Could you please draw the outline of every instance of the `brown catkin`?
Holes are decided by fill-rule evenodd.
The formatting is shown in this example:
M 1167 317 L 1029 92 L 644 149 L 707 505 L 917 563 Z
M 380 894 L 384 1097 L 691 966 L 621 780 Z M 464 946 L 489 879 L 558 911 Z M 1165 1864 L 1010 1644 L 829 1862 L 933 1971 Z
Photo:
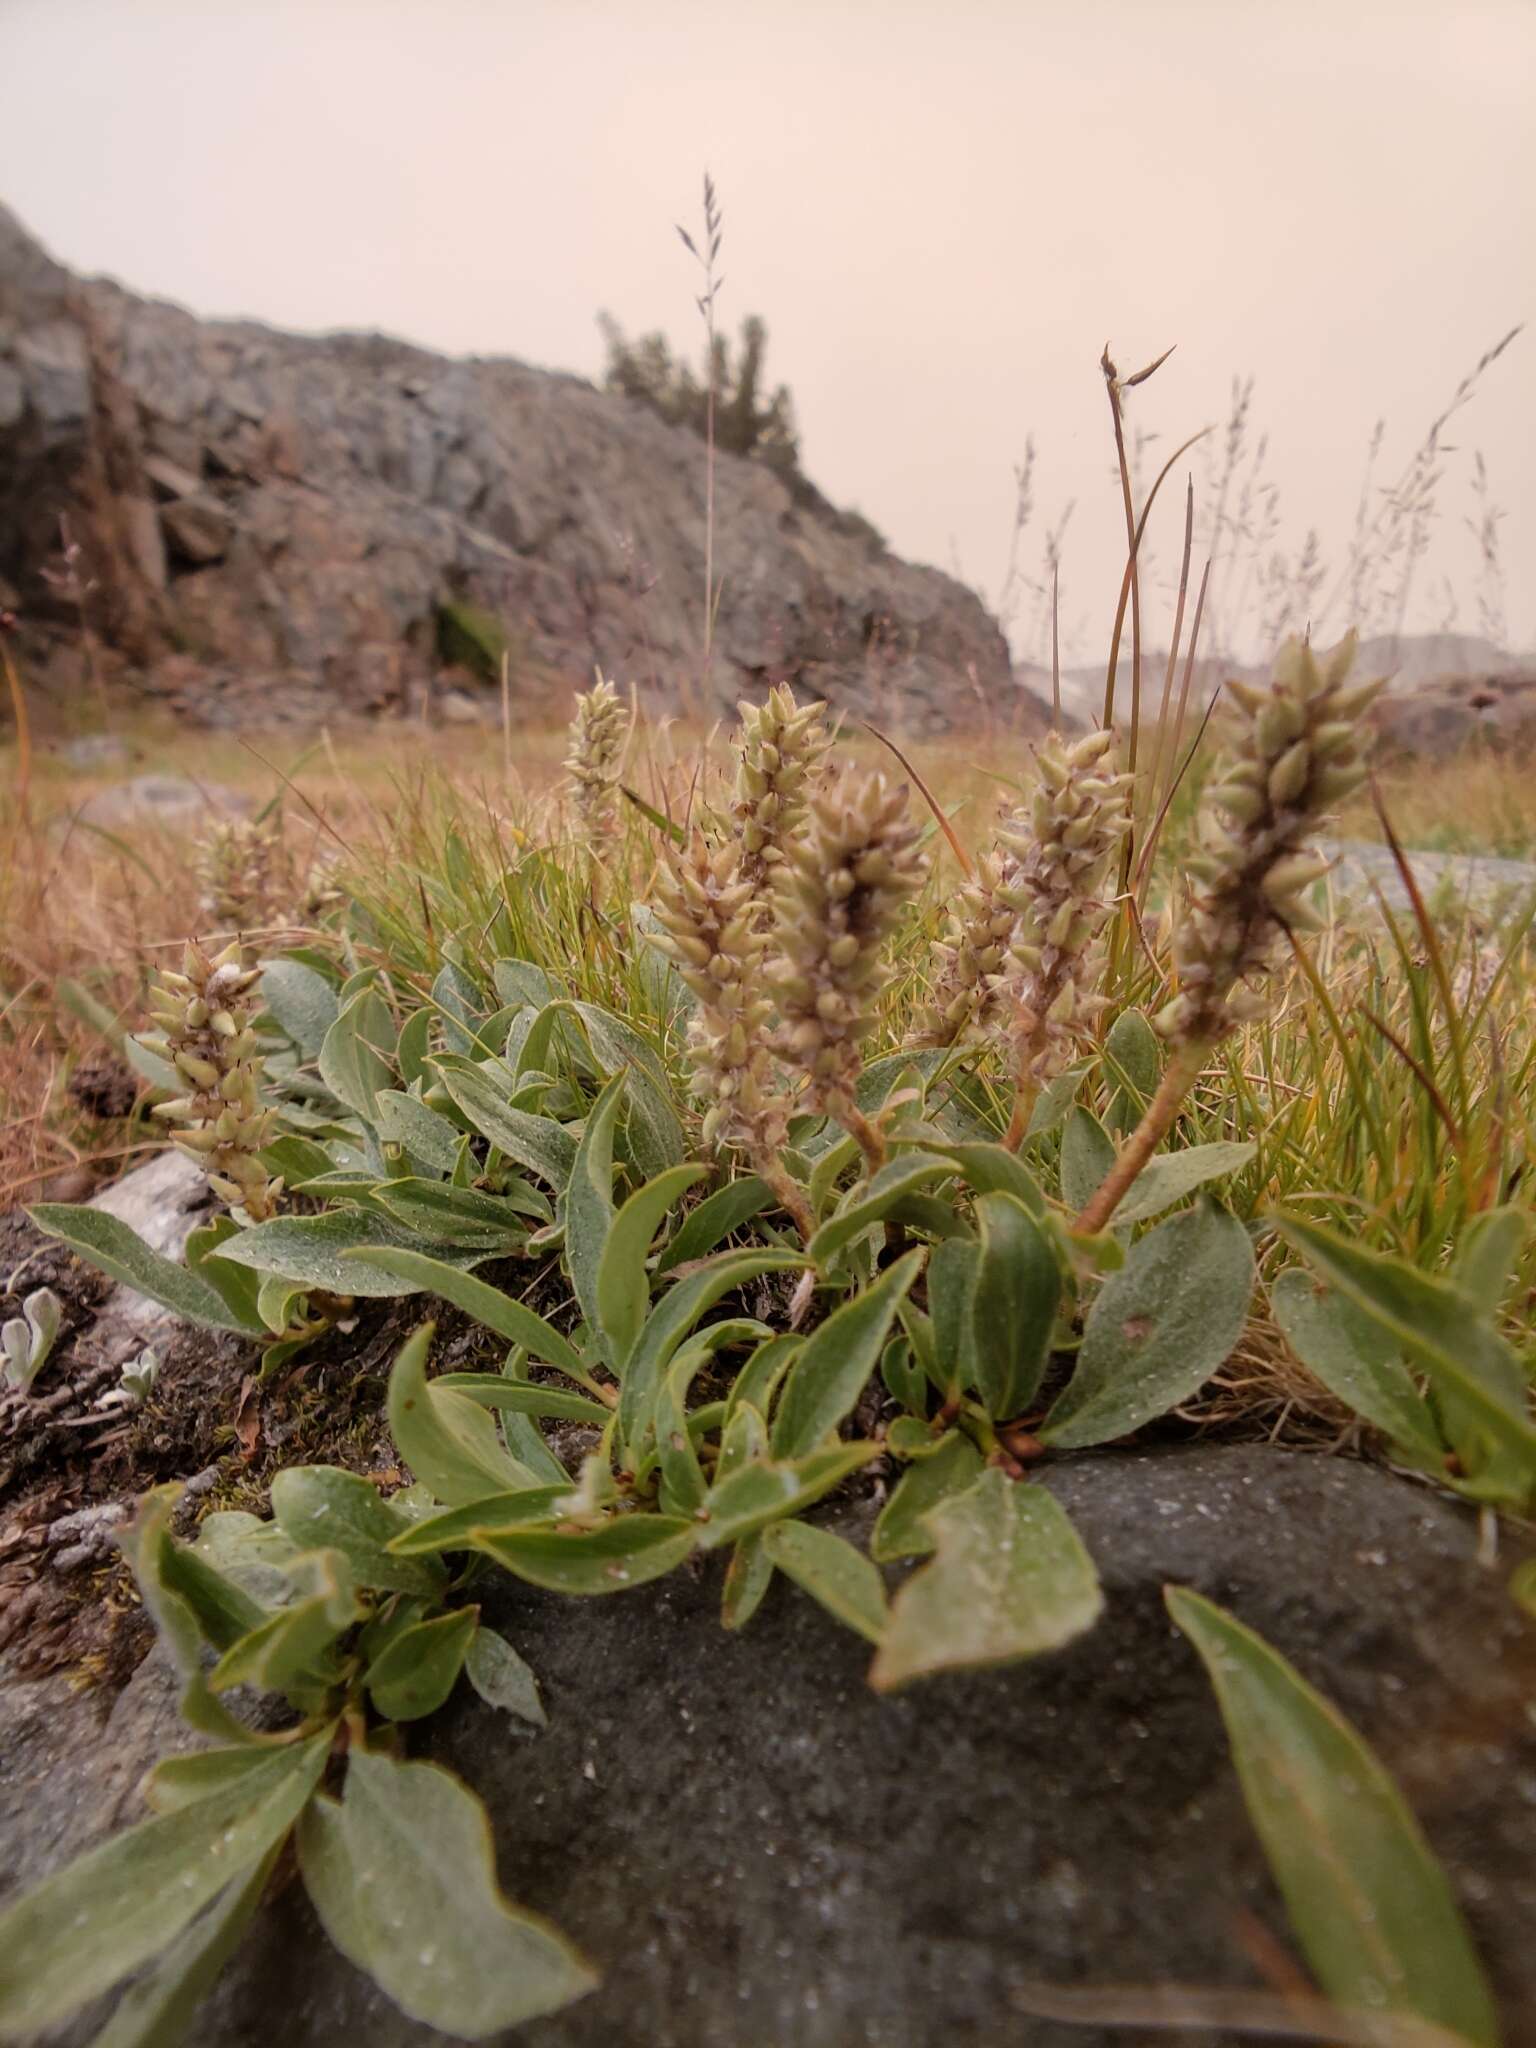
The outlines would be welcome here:
M 653 942 L 669 957 L 696 1000 L 686 1040 L 695 1095 L 706 1104 L 703 1135 L 706 1146 L 739 1145 L 755 1158 L 775 1153 L 785 1140 L 789 1107 L 777 1087 L 767 1044 L 773 1008 L 762 973 L 766 936 L 755 924 L 753 887 L 741 878 L 741 849 L 734 840 L 713 847 L 696 831 L 684 853 L 663 868 L 657 883 L 656 917 L 662 929 Z
M 599 844 L 612 836 L 615 828 L 615 801 L 627 739 L 627 716 L 614 686 L 599 673 L 593 688 L 576 696 L 565 765 L 578 818 L 590 841 Z

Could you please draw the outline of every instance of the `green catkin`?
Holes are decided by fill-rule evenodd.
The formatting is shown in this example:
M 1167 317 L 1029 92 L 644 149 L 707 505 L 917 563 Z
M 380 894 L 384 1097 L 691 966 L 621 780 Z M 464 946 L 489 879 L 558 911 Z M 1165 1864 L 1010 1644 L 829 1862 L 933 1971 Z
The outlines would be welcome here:
M 151 1012 L 161 1032 L 144 1043 L 170 1061 L 189 1093 L 157 1106 L 154 1113 L 177 1126 L 171 1140 L 206 1172 L 211 1187 L 242 1220 L 257 1224 L 275 1215 L 282 1182 L 269 1176 L 257 1155 L 271 1140 L 275 1112 L 262 1107 L 259 1084 L 260 1067 L 250 994 L 260 971 L 244 964 L 238 941 L 211 959 L 194 941 L 186 949 L 181 972 L 162 970 L 150 991 Z
M 742 703 L 736 743 L 740 756 L 732 805 L 734 828 L 742 850 L 741 875 L 755 892 L 765 893 L 801 825 L 831 737 L 824 725 L 821 703 L 799 706 L 789 685 L 778 685 L 761 706 Z
M 601 843 L 613 835 L 616 822 L 615 802 L 628 735 L 626 712 L 614 686 L 598 672 L 593 689 L 576 695 L 574 715 L 569 727 L 569 746 L 565 765 L 579 822 L 592 843 Z

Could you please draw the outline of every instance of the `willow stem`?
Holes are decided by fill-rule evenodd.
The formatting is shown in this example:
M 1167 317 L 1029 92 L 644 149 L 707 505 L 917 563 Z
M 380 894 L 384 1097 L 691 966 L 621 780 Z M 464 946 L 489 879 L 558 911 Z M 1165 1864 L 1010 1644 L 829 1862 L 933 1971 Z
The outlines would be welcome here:
M 850 1102 L 845 1109 L 837 1113 L 837 1119 L 858 1144 L 864 1156 L 870 1177 L 879 1172 L 886 1162 L 888 1154 L 884 1134 Z
M 778 1162 L 770 1158 L 753 1160 L 753 1169 L 770 1189 L 791 1218 L 804 1243 L 808 1245 L 816 1229 L 815 1219 L 804 1192 Z
M 1103 1232 L 1117 1208 L 1166 1135 L 1200 1072 L 1210 1045 L 1205 1041 L 1193 1041 L 1176 1050 L 1144 1115 L 1099 1186 L 1072 1225 L 1076 1234 L 1093 1235 Z

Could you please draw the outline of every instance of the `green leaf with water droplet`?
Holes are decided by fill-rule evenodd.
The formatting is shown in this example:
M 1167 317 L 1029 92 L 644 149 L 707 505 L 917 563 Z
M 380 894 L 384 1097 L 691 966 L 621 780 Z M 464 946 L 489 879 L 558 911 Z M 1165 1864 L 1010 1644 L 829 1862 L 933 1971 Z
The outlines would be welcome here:
M 439 1597 L 445 1585 L 445 1573 L 433 1562 L 399 1557 L 388 1548 L 402 1530 L 401 1517 L 382 1499 L 376 1487 L 361 1475 L 330 1466 L 297 1466 L 280 1471 L 273 1479 L 271 1492 L 272 1510 L 277 1527 L 299 1551 L 327 1546 L 342 1552 L 356 1582 L 373 1590 L 397 1591 Z
M 1352 1726 L 1271 1647 L 1224 1609 L 1186 1589 L 1169 1586 L 1164 1592 L 1170 1615 L 1203 1659 L 1218 1698 L 1249 1811 L 1309 1964 L 1323 1990 L 1340 2005 L 1376 2013 L 1401 2011 L 1443 2026 L 1471 2042 L 1494 2048 L 1500 2033 L 1490 1993 L 1444 1873 L 1392 1779 Z
M 683 1517 L 635 1513 L 622 1515 L 591 1529 L 519 1529 L 477 1532 L 473 1545 L 517 1576 L 549 1590 L 583 1596 L 617 1593 L 639 1586 L 677 1567 L 694 1547 L 699 1532 L 696 1523 Z
M 343 1801 L 313 1801 L 299 1832 L 299 1868 L 327 1934 L 409 2017 L 456 2037 L 478 2039 L 559 2009 L 592 1988 L 597 1979 L 555 1927 L 507 1900 L 497 1884 L 491 1830 L 481 1803 L 458 1779 L 436 1765 L 356 1751 L 350 1756 Z
M 1189 1399 L 1229 1356 L 1243 1332 L 1253 1285 L 1254 1257 L 1247 1231 L 1224 1210 L 1208 1201 L 1161 1224 L 1132 1246 L 1123 1267 L 1104 1282 L 1087 1318 L 1075 1373 L 1039 1432 L 1040 1440 L 1060 1448 L 1078 1448 L 1113 1441 Z
M 891 1691 L 941 1671 L 1007 1664 L 1060 1647 L 1095 1624 L 1104 1602 L 1094 1565 L 1064 1511 L 1042 1486 L 1012 1481 L 996 1466 L 930 1511 L 929 1522 L 938 1550 L 933 1560 L 913 1573 L 894 1598 L 885 1636 L 869 1673 L 877 1691 Z
M 763 1533 L 762 1542 L 767 1558 L 843 1623 L 876 1644 L 882 1639 L 888 1613 L 884 1583 L 875 1565 L 844 1538 L 830 1531 L 794 1519 L 775 1523 Z
M 243 1877 L 291 1827 L 317 1783 L 332 1741 L 329 1729 L 309 1740 L 267 1753 L 261 1764 L 231 1780 L 223 1789 L 128 1829 L 54 1874 L 0 1914 L 0 2034 L 29 2035 L 73 2013 L 164 1950 L 228 1884 Z

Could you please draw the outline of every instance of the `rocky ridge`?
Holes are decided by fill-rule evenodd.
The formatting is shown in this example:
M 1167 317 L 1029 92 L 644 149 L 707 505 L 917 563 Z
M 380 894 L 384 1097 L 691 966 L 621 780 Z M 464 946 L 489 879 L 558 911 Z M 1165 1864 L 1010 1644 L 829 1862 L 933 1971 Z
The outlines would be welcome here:
M 712 659 L 703 664 L 704 453 L 696 437 L 578 379 L 502 359 L 451 360 L 381 335 L 289 335 L 248 322 L 213 322 L 64 270 L 0 206 L 0 603 L 21 614 L 31 671 L 62 693 L 83 687 L 77 593 L 58 577 L 61 512 L 78 540 L 87 614 L 110 675 L 210 723 L 414 709 L 458 656 L 449 684 L 492 716 L 500 630 L 518 705 L 603 671 L 709 717 L 747 691 L 784 678 L 846 710 L 932 730 L 1014 697 L 1004 636 L 974 594 L 940 572 L 899 561 L 866 526 L 751 460 L 718 458 L 716 572 L 723 587 Z M 1020 721 L 1028 731 L 1045 721 L 1032 703 Z

